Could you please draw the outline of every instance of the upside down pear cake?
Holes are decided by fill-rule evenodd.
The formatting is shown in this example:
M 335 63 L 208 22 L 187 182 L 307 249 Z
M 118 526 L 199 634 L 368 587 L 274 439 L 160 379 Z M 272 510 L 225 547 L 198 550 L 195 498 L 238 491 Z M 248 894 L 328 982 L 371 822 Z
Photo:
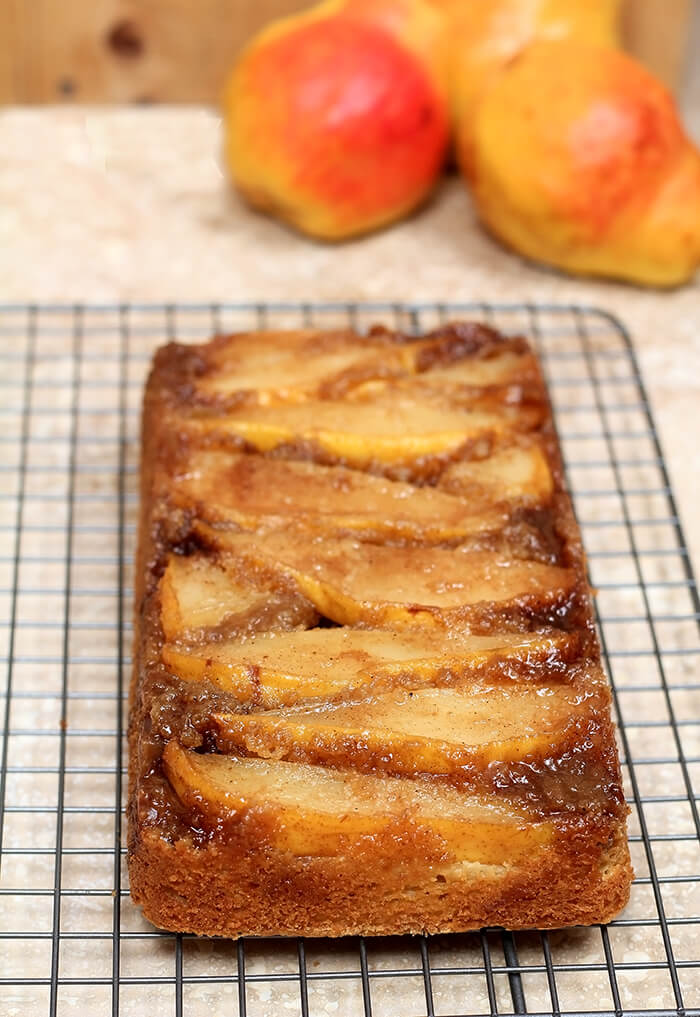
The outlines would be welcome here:
M 461 931 L 489 925 L 542 928 L 607 921 L 626 903 L 631 877 L 623 796 L 606 679 L 601 667 L 580 536 L 566 492 L 551 412 L 537 362 L 525 340 L 508 338 L 478 324 L 456 324 L 414 339 L 378 326 L 364 336 L 347 331 L 262 332 L 218 337 L 202 347 L 170 344 L 157 353 L 144 398 L 140 543 L 136 575 L 136 632 L 130 727 L 129 861 L 132 897 L 157 927 L 210 935 L 326 935 Z

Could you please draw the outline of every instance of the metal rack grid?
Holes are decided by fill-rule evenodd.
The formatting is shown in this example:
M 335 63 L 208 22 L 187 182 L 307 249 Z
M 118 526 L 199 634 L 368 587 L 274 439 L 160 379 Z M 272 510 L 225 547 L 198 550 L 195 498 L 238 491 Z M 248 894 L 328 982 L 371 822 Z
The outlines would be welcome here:
M 696 675 L 700 602 L 649 406 L 629 337 L 615 318 L 594 308 L 514 305 L 223 305 L 7 306 L 0 308 L 0 477 L 0 635 L 6 666 L 0 787 L 0 1016 L 71 1012 L 133 1014 L 329 1015 L 386 1017 L 518 1014 L 700 1015 L 700 687 Z M 419 331 L 467 315 L 533 338 L 548 376 L 572 490 L 589 556 L 605 659 L 614 684 L 636 877 L 628 909 L 607 927 L 509 934 L 495 929 L 467 935 L 386 939 L 221 941 L 158 932 L 142 919 L 129 900 L 123 824 L 125 701 L 129 667 L 131 569 L 136 503 L 138 413 L 142 384 L 152 350 L 169 336 L 196 342 L 216 331 L 309 324 L 365 326 L 377 320 Z

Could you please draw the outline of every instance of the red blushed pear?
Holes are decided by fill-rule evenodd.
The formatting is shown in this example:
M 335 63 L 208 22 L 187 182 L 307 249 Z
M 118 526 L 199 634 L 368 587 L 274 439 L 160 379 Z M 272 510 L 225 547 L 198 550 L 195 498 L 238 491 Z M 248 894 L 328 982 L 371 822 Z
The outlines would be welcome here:
M 443 165 L 448 138 L 443 19 L 422 0 L 330 0 L 309 11 L 274 23 L 253 40 L 242 56 L 229 81 L 224 98 L 227 161 L 235 184 L 253 206 L 275 215 L 308 234 L 326 240 L 340 240 L 372 230 L 407 214 L 428 196 Z
M 669 286 L 688 280 L 700 262 L 700 154 L 685 134 L 672 99 L 661 83 L 635 61 L 621 53 L 571 40 L 534 43 L 505 69 L 479 104 L 473 124 L 466 125 L 473 157 L 465 167 L 481 218 L 497 236 L 520 253 L 575 273 L 608 276 L 648 285 Z

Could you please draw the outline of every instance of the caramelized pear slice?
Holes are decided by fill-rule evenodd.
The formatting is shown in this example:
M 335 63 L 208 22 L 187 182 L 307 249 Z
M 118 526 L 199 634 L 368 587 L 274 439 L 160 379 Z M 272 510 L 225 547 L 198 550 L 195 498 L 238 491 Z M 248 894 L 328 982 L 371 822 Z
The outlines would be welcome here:
M 498 608 L 542 614 L 559 605 L 572 593 L 577 577 L 573 570 L 534 561 L 513 559 L 505 560 L 497 553 L 459 549 L 375 546 L 342 539 L 329 544 L 307 540 L 294 531 L 269 532 L 259 544 L 253 535 L 218 530 L 198 521 L 194 527 L 203 539 L 256 565 L 270 567 L 295 580 L 299 589 L 323 615 L 340 624 L 351 625 L 361 622 L 376 626 L 459 623 L 467 626 L 471 618 L 479 618 Z
M 507 346 L 503 351 L 491 348 L 486 356 L 481 355 L 480 347 L 456 335 L 428 338 L 407 343 L 401 336 L 384 332 L 364 337 L 345 330 L 304 329 L 290 332 L 264 331 L 222 337 L 209 345 L 205 369 L 196 380 L 197 388 L 203 395 L 228 398 L 241 394 L 255 394 L 256 401 L 263 405 L 279 402 L 298 402 L 319 395 L 335 398 L 375 379 L 404 377 L 413 373 L 431 371 L 435 375 L 457 369 L 461 383 L 476 386 L 500 384 L 524 373 L 531 356 L 528 352 L 517 352 Z
M 165 638 L 170 642 L 193 639 L 203 632 L 219 629 L 234 632 L 255 631 L 260 628 L 288 629 L 314 625 L 318 617 L 312 606 L 294 589 L 272 589 L 270 583 L 249 570 L 244 576 L 229 565 L 196 555 L 186 557 L 171 555 L 160 584 L 161 622 Z
M 166 640 L 176 640 L 197 629 L 217 627 L 226 616 L 249 610 L 262 595 L 252 587 L 232 585 L 223 570 L 210 560 L 193 557 L 171 555 L 160 583 L 161 611 L 161 623 Z
M 299 703 L 316 698 L 336 699 L 359 689 L 448 684 L 485 674 L 524 679 L 541 669 L 547 675 L 579 656 L 582 647 L 579 635 L 556 632 L 544 634 L 505 634 L 493 636 L 452 636 L 421 627 L 413 632 L 385 630 L 350 629 L 342 627 L 259 635 L 244 642 L 236 640 L 207 643 L 190 649 L 167 643 L 161 652 L 166 666 L 185 681 L 208 680 L 247 703 L 266 708 Z
M 257 456 L 211 451 L 193 453 L 175 488 L 175 497 L 189 507 L 195 504 L 198 515 L 211 521 L 232 524 L 248 529 L 282 527 L 294 522 L 324 531 L 355 532 L 359 534 L 431 542 L 458 540 L 499 531 L 507 521 L 505 513 L 496 509 L 478 514 L 470 512 L 468 502 L 428 487 L 422 488 L 340 467 L 323 466 L 316 463 L 272 460 Z
M 435 376 L 431 373 L 388 381 L 370 381 L 348 393 L 345 400 L 350 404 L 355 404 L 364 413 L 369 405 L 403 402 L 432 407 L 442 412 L 468 413 L 472 418 L 479 414 L 484 419 L 495 417 L 501 421 L 502 428 L 490 434 L 499 437 L 508 432 L 529 433 L 541 425 L 547 413 L 546 406 L 531 389 L 521 385 L 506 385 L 478 388 L 440 377 L 441 372 L 436 372 Z
M 168 779 L 184 806 L 196 809 L 210 826 L 250 822 L 257 823 L 258 840 L 276 849 L 302 856 L 334 856 L 357 850 L 364 838 L 380 835 L 414 836 L 419 832 L 429 836 L 441 861 L 461 861 L 509 866 L 550 843 L 555 830 L 550 822 L 534 822 L 501 804 L 472 795 L 466 797 L 453 789 L 403 779 L 351 774 L 302 764 L 190 752 L 171 740 L 165 748 L 163 758 Z
M 543 449 L 536 442 L 524 447 L 514 446 L 495 451 L 491 456 L 482 460 L 460 461 L 448 467 L 441 476 L 438 487 L 457 495 L 461 495 L 469 502 L 493 504 L 523 500 L 533 504 L 547 503 L 553 492 L 554 486 L 552 474 Z
M 555 755 L 557 741 L 564 741 L 568 729 L 589 713 L 594 690 L 585 693 L 568 686 L 539 687 L 513 684 L 492 688 L 469 684 L 456 687 L 394 690 L 354 704 L 280 712 L 215 715 L 221 746 L 231 752 L 401 774 L 459 775 L 469 783 L 488 778 L 487 768 L 520 761 L 532 756 Z
M 388 373 L 404 373 L 411 368 L 416 355 L 405 345 L 390 345 L 385 341 L 359 338 L 356 334 L 346 331 L 323 331 L 309 329 L 290 332 L 256 332 L 230 336 L 209 353 L 210 368 L 197 380 L 197 388 L 202 394 L 227 397 L 244 392 L 255 392 L 259 404 L 302 401 L 314 395 L 323 383 L 349 371 L 357 374 L 358 381 Z
M 529 353 L 519 354 L 509 350 L 488 358 L 466 357 L 446 365 L 441 363 L 415 374 L 384 378 L 369 378 L 352 388 L 348 395 L 351 400 L 364 400 L 373 393 L 377 393 L 390 389 L 399 394 L 410 395 L 414 398 L 424 392 L 442 391 L 443 397 L 456 389 L 478 391 L 536 384 L 539 388 L 539 379 L 533 357 Z
M 264 452 L 286 445 L 309 443 L 323 452 L 352 466 L 366 466 L 373 462 L 385 465 L 396 465 L 427 457 L 453 454 L 468 442 L 481 438 L 493 439 L 512 432 L 516 422 L 503 414 L 443 408 L 432 401 L 395 398 L 383 403 L 379 401 L 363 404 L 361 410 L 353 403 L 316 400 L 295 404 L 244 407 L 225 415 L 200 417 L 187 422 L 197 433 L 233 436 Z
M 467 386 L 477 388 L 485 388 L 515 384 L 521 384 L 525 381 L 540 381 L 534 357 L 528 352 L 520 353 L 504 351 L 487 358 L 477 357 L 467 357 L 456 362 L 434 367 L 418 374 L 416 378 L 436 384 Z

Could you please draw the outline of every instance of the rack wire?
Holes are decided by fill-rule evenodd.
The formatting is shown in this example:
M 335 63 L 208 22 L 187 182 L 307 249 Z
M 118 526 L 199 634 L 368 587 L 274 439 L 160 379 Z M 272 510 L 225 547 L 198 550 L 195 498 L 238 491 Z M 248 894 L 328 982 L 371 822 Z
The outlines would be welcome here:
M 621 324 L 602 310 L 573 306 L 485 305 L 220 304 L 216 305 L 8 306 L 0 307 L 0 639 L 6 664 L 0 785 L 0 1016 L 46 1014 L 180 1015 L 426 1017 L 465 1015 L 560 1014 L 663 1017 L 700 1015 L 700 684 L 697 678 L 700 601 L 652 415 L 629 337 Z M 130 596 L 135 528 L 139 402 L 151 351 L 168 337 L 200 342 L 214 331 L 309 325 L 364 327 L 377 320 L 419 331 L 457 317 L 477 317 L 535 340 L 548 377 L 569 477 L 588 555 L 605 660 L 614 688 L 636 876 L 628 909 L 607 927 L 513 934 L 493 929 L 476 934 L 382 939 L 225 941 L 162 933 L 145 922 L 129 900 L 124 843 L 125 711 L 130 661 Z

